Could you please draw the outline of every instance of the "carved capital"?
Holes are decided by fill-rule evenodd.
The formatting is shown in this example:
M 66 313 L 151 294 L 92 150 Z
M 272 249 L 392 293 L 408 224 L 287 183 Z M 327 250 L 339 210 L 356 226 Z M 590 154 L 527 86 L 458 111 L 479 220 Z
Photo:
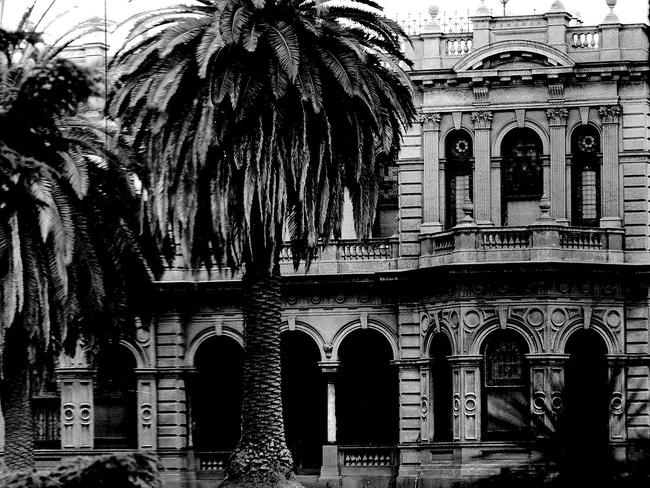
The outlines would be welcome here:
M 568 110 L 565 108 L 551 108 L 546 110 L 546 115 L 549 120 L 551 126 L 566 126 L 566 120 L 568 116 Z
M 483 111 L 481 112 L 473 112 L 471 115 L 471 119 L 474 124 L 475 129 L 490 129 L 493 116 L 492 112 Z
M 614 105 L 616 106 L 601 106 L 598 111 L 603 123 L 618 123 L 622 110 L 620 106 Z
M 440 130 L 441 115 L 436 113 L 422 113 L 418 115 L 418 123 L 422 124 L 423 130 Z

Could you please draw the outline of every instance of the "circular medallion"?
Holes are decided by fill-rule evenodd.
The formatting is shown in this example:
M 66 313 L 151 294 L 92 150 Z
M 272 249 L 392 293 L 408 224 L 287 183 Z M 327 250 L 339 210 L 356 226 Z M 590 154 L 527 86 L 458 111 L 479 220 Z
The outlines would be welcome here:
M 149 330 L 141 327 L 137 329 L 136 334 L 136 340 L 141 343 L 145 343 L 149 341 L 150 337 L 150 333 Z
M 477 327 L 480 323 L 480 316 L 478 312 L 474 311 L 467 311 L 464 317 L 464 323 L 467 327 L 472 328 Z
M 559 393 L 555 393 L 557 394 L 552 395 L 551 402 L 551 408 L 552 408 L 554 412 L 558 412 L 562 410 L 563 406 L 563 402 L 561 397 Z
M 605 314 L 605 320 L 607 325 L 612 328 L 617 328 L 621 325 L 622 321 L 622 320 L 621 316 L 619 312 L 615 310 L 611 310 Z
M 526 315 L 526 319 L 529 324 L 534 327 L 538 327 L 542 325 L 544 320 L 544 315 L 543 311 L 537 308 L 533 308 L 528 311 Z
M 565 324 L 567 319 L 567 317 L 566 312 L 562 309 L 556 309 L 552 312 L 551 317 L 551 321 L 554 326 L 559 327 Z
M 287 296 L 287 303 L 291 305 L 295 305 L 297 302 L 297 297 L 293 296 L 289 296 L 288 298 Z
M 473 397 L 469 397 L 465 399 L 465 410 L 469 412 L 473 412 L 476 408 L 476 401 Z
M 69 405 L 65 405 L 63 409 L 63 416 L 65 421 L 70 421 L 74 420 L 74 410 L 73 406 Z
M 340 304 L 344 302 L 345 300 L 345 296 L 343 295 L 337 295 L 335 299 L 336 302 Z
M 610 409 L 613 414 L 618 415 L 622 414 L 623 412 L 623 403 L 622 394 L 617 392 L 613 394 L 613 395 L 610 402 Z
M 321 301 L 321 297 L 319 296 L 314 296 L 311 298 L 311 302 L 314 304 L 319 304 Z

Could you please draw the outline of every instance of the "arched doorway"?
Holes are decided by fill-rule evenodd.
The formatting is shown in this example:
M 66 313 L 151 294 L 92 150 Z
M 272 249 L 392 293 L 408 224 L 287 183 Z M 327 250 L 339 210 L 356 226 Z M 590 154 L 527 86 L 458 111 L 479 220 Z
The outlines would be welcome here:
M 525 354 L 529 352 L 526 342 L 521 335 L 514 331 L 506 329 L 492 332 L 486 339 L 482 347 L 485 359 L 484 363 L 483 422 L 483 435 L 485 440 L 492 441 L 524 440 L 528 438 L 530 431 L 529 398 L 529 373 L 525 358 Z
M 215 336 L 207 339 L 199 346 L 193 361 L 197 371 L 191 382 L 191 410 L 194 448 L 199 451 L 230 451 L 234 449 L 240 436 L 243 366 L 243 350 L 237 341 L 227 336 Z
M 292 452 L 296 472 L 300 474 L 313 471 L 318 472 L 322 463 L 322 447 L 326 440 L 327 414 L 326 385 L 318 363 L 321 359 L 318 347 L 312 338 L 300 331 L 288 331 L 281 334 L 282 386 L 283 410 L 287 445 Z
M 339 350 L 341 368 L 336 397 L 337 427 L 338 437 L 340 444 L 361 445 L 374 445 L 387 446 L 397 443 L 399 422 L 398 411 L 398 383 L 397 368 L 389 363 L 393 358 L 391 347 L 386 338 L 379 332 L 370 329 L 354 330 L 343 341 Z
M 511 226 L 529 225 L 539 217 L 540 212 L 539 205 L 544 190 L 543 186 L 542 143 L 537 133 L 529 128 L 515 128 L 508 132 L 504 138 L 501 145 L 502 161 L 501 165 L 502 211 L 502 221 L 504 225 Z
M 433 440 L 437 442 L 447 442 L 452 440 L 452 398 L 453 396 L 451 364 L 448 358 L 452 353 L 452 348 L 451 343 L 446 334 L 439 332 L 433 336 L 430 348 L 431 368 L 431 403 L 433 410 Z
M 133 449 L 137 447 L 137 381 L 135 373 L 137 363 L 133 353 L 124 346 L 117 346 L 112 356 L 110 368 L 100 371 L 95 382 L 94 401 L 94 442 L 95 448 L 104 449 L 111 449 L 120 448 Z
M 609 416 L 608 400 L 609 392 L 606 344 L 598 333 L 590 329 L 582 329 L 573 333 L 568 340 L 564 351 L 570 356 L 565 369 L 564 403 L 565 407 L 560 426 L 561 432 L 566 440 L 566 446 L 574 462 L 592 463 L 600 456 L 606 456 L 609 436 L 608 432 Z

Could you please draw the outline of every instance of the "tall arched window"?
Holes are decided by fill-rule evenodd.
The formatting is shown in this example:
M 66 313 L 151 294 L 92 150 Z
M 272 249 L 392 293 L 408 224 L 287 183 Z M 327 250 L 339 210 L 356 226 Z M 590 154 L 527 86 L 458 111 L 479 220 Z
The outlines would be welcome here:
M 485 357 L 484 370 L 484 390 L 483 427 L 485 440 L 514 440 L 525 439 L 529 431 L 529 374 L 526 366 L 525 355 L 528 351 L 525 342 L 519 334 L 510 330 L 499 330 L 490 334 L 483 346 L 483 353 Z
M 543 186 L 542 143 L 538 135 L 531 128 L 516 128 L 507 133 L 502 142 L 501 148 L 502 160 L 501 166 L 502 180 L 502 222 L 507 226 L 529 225 L 539 216 L 539 203 L 543 193 Z
M 600 165 L 601 159 L 599 134 L 595 127 L 588 125 L 581 125 L 573 132 L 571 144 L 572 162 L 572 216 L 573 224 L 577 226 L 598 226 L 600 217 Z
M 451 365 L 448 356 L 452 355 L 452 348 L 449 338 L 443 333 L 439 332 L 434 335 L 430 348 L 431 366 L 431 403 L 433 411 L 433 440 L 445 442 L 452 440 L 452 402 L 453 394 Z
M 456 225 L 463 217 L 463 205 L 466 199 L 473 200 L 473 157 L 472 140 L 468 132 L 461 130 L 453 130 L 447 136 L 445 142 L 445 153 L 446 205 L 446 227 L 450 228 Z
M 95 447 L 100 449 L 123 448 L 137 448 L 137 380 L 134 372 L 137 364 L 132 352 L 122 345 L 115 349 L 114 362 L 103 374 L 99 374 L 95 383 L 94 407 L 94 429 Z

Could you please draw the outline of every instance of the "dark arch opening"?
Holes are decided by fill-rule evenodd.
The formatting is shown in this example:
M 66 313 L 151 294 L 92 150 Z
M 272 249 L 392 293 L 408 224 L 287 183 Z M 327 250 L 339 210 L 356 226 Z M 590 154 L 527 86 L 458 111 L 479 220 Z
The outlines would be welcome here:
M 609 421 L 609 392 L 606 344 L 598 333 L 589 329 L 582 329 L 573 333 L 566 342 L 565 352 L 570 355 L 565 371 L 564 413 L 561 419 L 560 427 L 567 443 L 567 448 L 573 462 L 594 463 L 599 457 L 603 459 L 607 452 L 609 435 L 608 429 Z
M 501 148 L 502 161 L 501 165 L 502 211 L 502 219 L 503 225 L 513 226 L 524 225 L 529 225 L 539 217 L 539 205 L 543 192 L 543 168 L 542 163 L 543 145 L 537 133 L 529 128 L 515 128 L 508 132 L 502 141 Z
M 237 341 L 227 336 L 215 336 L 205 340 L 196 351 L 194 363 L 197 371 L 191 382 L 191 410 L 194 448 L 200 451 L 230 451 L 235 448 L 240 436 L 243 368 L 243 350 Z
M 431 390 L 433 414 L 433 440 L 443 442 L 452 441 L 452 403 L 453 399 L 452 376 L 451 364 L 448 358 L 452 353 L 452 348 L 451 343 L 446 334 L 439 332 L 434 335 L 430 347 L 431 369 Z
M 394 445 L 398 439 L 398 383 L 397 368 L 390 363 L 393 358 L 391 346 L 381 333 L 368 329 L 352 331 L 343 341 L 339 350 L 339 356 L 341 363 L 341 372 L 337 387 L 336 404 L 338 441 L 343 444 L 370 445 Z
M 281 336 L 282 386 L 283 409 L 287 444 L 292 453 L 296 472 L 300 474 L 313 471 L 317 473 L 322 463 L 322 447 L 326 440 L 327 414 L 326 384 L 318 364 L 321 358 L 319 348 L 312 338 L 300 331 L 285 331 Z
M 446 228 L 454 227 L 463 217 L 462 209 L 466 199 L 473 200 L 473 164 L 474 160 L 472 140 L 470 134 L 464 130 L 452 130 L 445 139 L 445 176 L 446 198 Z
M 530 431 L 529 398 L 529 373 L 525 358 L 528 348 L 525 340 L 520 334 L 510 329 L 493 331 L 486 339 L 482 346 L 483 353 L 485 358 L 484 366 L 483 419 L 484 440 L 522 440 L 528 438 Z
M 601 213 L 600 172 L 601 153 L 600 146 L 600 137 L 596 128 L 590 125 L 581 125 L 574 130 L 571 139 L 571 154 L 572 160 L 571 164 L 572 206 L 572 220 L 575 226 L 598 226 Z
M 95 383 L 94 402 L 94 444 L 96 448 L 105 449 L 122 448 L 133 449 L 137 447 L 137 381 L 135 373 L 137 362 L 132 352 L 124 346 L 120 344 L 112 355 L 111 366 L 99 374 Z

